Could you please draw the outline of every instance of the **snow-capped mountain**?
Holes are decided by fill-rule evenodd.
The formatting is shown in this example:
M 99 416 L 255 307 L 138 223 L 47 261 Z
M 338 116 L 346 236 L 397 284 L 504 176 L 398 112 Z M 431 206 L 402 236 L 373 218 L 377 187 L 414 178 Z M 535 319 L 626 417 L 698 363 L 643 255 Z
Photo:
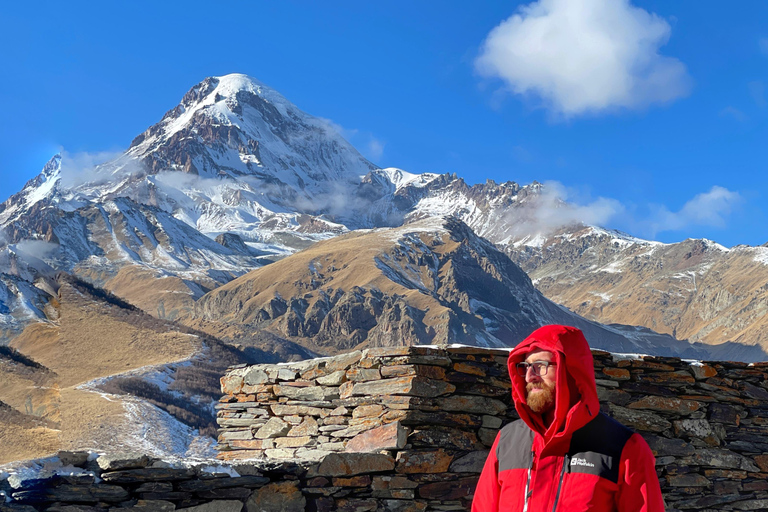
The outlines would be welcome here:
M 0 270 L 0 321 L 8 339 L 32 319 L 45 317 L 45 302 L 51 298 L 44 282 L 57 270 L 71 272 L 113 292 L 161 318 L 180 319 L 192 316 L 196 301 L 207 292 L 247 272 L 315 243 L 356 229 L 399 226 L 425 218 L 454 216 L 502 249 L 534 276 L 535 283 L 551 298 L 599 321 L 641 325 L 682 337 L 683 333 L 713 342 L 712 336 L 752 336 L 744 325 L 736 331 L 708 326 L 711 336 L 658 321 L 648 309 L 669 310 L 647 299 L 640 308 L 622 299 L 630 292 L 613 293 L 608 314 L 596 314 L 593 299 L 607 293 L 605 283 L 579 277 L 584 292 L 561 290 L 565 269 L 591 277 L 593 264 L 607 275 L 630 257 L 640 262 L 655 244 L 622 236 L 552 238 L 551 233 L 536 229 L 536 216 L 547 198 L 538 182 L 523 187 L 513 182 L 469 184 L 455 174 L 410 173 L 400 169 L 376 167 L 357 152 L 329 121 L 308 115 L 271 88 L 243 74 L 207 78 L 195 86 L 161 120 L 136 138 L 120 156 L 91 168 L 74 170 L 65 157 L 56 156 L 20 191 L 0 206 L 0 261 L 7 262 Z M 583 259 L 596 252 L 591 246 L 606 246 L 595 261 Z M 649 312 L 632 316 L 615 314 L 621 309 Z M 645 289 L 643 283 L 629 279 L 627 288 Z M 756 313 L 741 322 L 755 325 Z
M 397 225 L 427 216 L 456 215 L 487 236 L 499 230 L 501 214 L 539 186 L 521 187 L 511 182 L 499 185 L 492 182 L 471 187 L 455 175 L 413 174 L 395 168 L 381 169 L 368 162 L 338 132 L 329 121 L 307 115 L 274 90 L 247 76 L 235 74 L 203 80 L 157 123 L 135 138 L 128 150 L 116 158 L 88 169 L 69 170 L 66 159 L 56 155 L 45 167 L 42 173 L 0 206 L 0 224 L 5 235 L 4 250 L 28 240 L 47 242 L 42 260 L 52 268 L 76 273 L 106 288 L 125 268 L 138 265 L 148 270 L 152 279 L 163 277 L 182 283 L 190 300 L 240 274 L 313 243 L 353 229 Z M 191 307 L 188 300 L 171 308 L 157 307 L 159 314 L 180 315 Z M 154 312 L 158 304 L 146 304 L 145 297 L 129 297 Z

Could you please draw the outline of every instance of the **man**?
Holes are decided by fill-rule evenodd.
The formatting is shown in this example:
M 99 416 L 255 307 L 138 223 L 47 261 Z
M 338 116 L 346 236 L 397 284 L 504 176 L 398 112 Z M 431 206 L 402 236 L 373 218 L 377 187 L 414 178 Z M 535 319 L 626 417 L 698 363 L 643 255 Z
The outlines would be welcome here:
M 510 353 L 508 361 L 514 404 L 521 419 L 507 425 L 499 433 L 487 459 L 475 492 L 471 511 L 562 512 L 603 511 L 632 512 L 664 512 L 664 506 L 652 452 L 642 437 L 600 412 L 591 351 L 581 331 L 572 327 L 549 325 L 536 330 Z

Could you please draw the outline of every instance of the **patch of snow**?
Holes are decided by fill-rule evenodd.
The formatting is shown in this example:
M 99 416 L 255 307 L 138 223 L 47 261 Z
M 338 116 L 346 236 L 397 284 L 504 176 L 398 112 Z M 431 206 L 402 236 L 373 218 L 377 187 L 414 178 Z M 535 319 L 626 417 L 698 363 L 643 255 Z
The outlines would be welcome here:
M 591 294 L 596 296 L 600 298 L 604 302 L 609 302 L 612 297 L 612 294 L 602 293 L 604 292 L 598 292 L 592 291 Z
M 611 263 L 607 265 L 596 269 L 592 272 L 616 273 L 621 273 L 623 272 L 622 268 L 623 264 L 626 260 L 620 260 Z
M 764 265 L 768 265 L 768 247 L 755 247 L 751 249 L 755 251 L 754 261 Z

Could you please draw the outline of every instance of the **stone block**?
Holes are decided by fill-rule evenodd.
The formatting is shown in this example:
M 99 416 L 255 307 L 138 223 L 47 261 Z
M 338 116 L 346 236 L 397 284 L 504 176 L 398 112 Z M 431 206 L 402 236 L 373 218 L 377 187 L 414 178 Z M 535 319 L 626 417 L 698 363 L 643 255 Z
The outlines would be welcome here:
M 149 464 L 150 460 L 147 455 L 135 452 L 122 452 L 124 453 L 105 454 L 98 457 L 96 462 L 102 471 L 114 471 L 126 469 L 144 468 Z
M 353 382 L 364 382 L 369 381 L 380 380 L 382 377 L 378 369 L 352 368 L 346 371 L 346 380 Z
M 469 362 L 458 362 L 453 364 L 452 369 L 455 371 L 472 375 L 483 377 L 487 376 L 486 366 L 480 364 Z
M 375 428 L 359 434 L 348 441 L 345 450 L 348 452 L 376 452 L 382 450 L 388 450 L 401 449 L 406 446 L 408 434 L 408 429 L 399 422 L 395 422 L 379 427 Z
M 319 434 L 319 425 L 317 421 L 312 417 L 305 417 L 301 423 L 293 427 L 287 434 L 288 437 L 293 437 L 316 436 Z
M 480 450 L 478 451 L 474 451 L 454 460 L 449 467 L 449 471 L 453 473 L 480 473 L 490 452 L 487 450 Z
M 360 406 L 355 409 L 352 414 L 352 418 L 371 417 L 379 417 L 383 412 L 385 408 L 381 405 L 367 405 L 363 406 Z
M 442 447 L 446 449 L 465 451 L 475 450 L 479 448 L 479 441 L 475 433 L 470 431 L 459 429 L 443 427 L 435 427 L 414 430 L 408 437 L 408 442 L 415 447 Z
M 484 415 L 482 418 L 482 427 L 492 429 L 499 429 L 503 423 L 501 419 L 496 416 Z
M 397 464 L 396 469 L 398 473 L 412 474 L 410 473 L 444 473 L 448 470 L 453 459 L 452 455 L 441 448 L 436 450 L 406 450 L 398 452 L 396 460 Z
M 493 445 L 498 434 L 498 429 L 479 428 L 478 433 L 478 438 L 484 445 L 489 447 Z
M 679 387 L 690 384 L 694 384 L 695 380 L 689 372 L 683 371 L 679 371 L 677 372 L 658 372 L 637 374 L 637 378 L 638 382 L 642 382 L 673 387 Z
M 672 413 L 682 415 L 689 415 L 695 411 L 699 410 L 700 406 L 699 402 L 688 400 L 682 400 L 678 398 L 674 398 L 655 396 L 647 396 L 626 406 L 630 409 L 635 409 L 650 410 L 660 412 Z
M 722 468 L 739 469 L 756 473 L 760 472 L 760 468 L 756 465 L 754 461 L 734 452 L 724 449 L 698 449 L 690 458 L 693 463 L 702 466 L 706 466 L 714 468 Z
M 738 426 L 740 422 L 741 415 L 736 407 L 730 405 L 718 403 L 713 403 L 708 406 L 708 418 L 710 422 L 714 422 Z
M 192 478 L 195 474 L 192 469 L 184 468 L 173 468 L 154 467 L 150 468 L 130 469 L 102 473 L 101 477 L 105 482 L 119 484 L 128 484 L 159 481 L 167 481 L 165 482 L 186 480 Z
M 243 376 L 243 380 L 244 384 L 251 386 L 268 383 L 270 379 L 265 369 L 258 367 L 252 367 L 247 370 Z
M 390 512 L 422 512 L 426 510 L 428 505 L 426 502 L 409 499 L 405 500 L 399 499 L 382 499 L 383 510 Z
M 473 493 L 479 477 L 468 477 L 455 480 L 430 483 L 422 486 L 418 490 L 419 497 L 430 500 L 439 500 L 443 501 L 456 500 L 467 497 Z
M 473 396 L 454 395 L 437 399 L 436 402 L 440 410 L 483 414 L 499 415 L 505 413 L 507 409 L 507 405 L 499 400 L 483 397 Z
M 402 489 L 413 489 L 419 486 L 419 484 L 405 476 L 380 475 L 382 476 L 374 476 L 372 481 L 371 488 L 375 490 Z
M 315 401 L 328 401 L 339 397 L 339 392 L 337 388 L 330 388 L 319 386 L 311 386 L 301 387 L 285 385 L 276 385 L 272 387 L 276 396 L 283 397 L 287 397 L 294 400 Z
M 253 437 L 257 439 L 264 439 L 281 437 L 286 436 L 289 431 L 291 430 L 292 426 L 281 419 L 277 417 L 274 417 L 269 419 L 266 423 L 253 433 Z
M 297 405 L 271 404 L 270 408 L 273 414 L 277 416 L 284 416 L 293 415 L 306 416 L 323 417 L 329 414 L 328 410 L 323 408 Z
M 233 440 L 229 441 L 229 445 L 233 448 L 244 450 L 257 450 L 270 449 L 274 447 L 274 443 L 273 439 L 251 439 L 249 440 Z
M 380 472 L 390 471 L 395 468 L 395 460 L 389 455 L 366 453 L 332 453 L 323 458 L 319 465 L 315 468 L 310 469 L 309 476 L 343 477 Z
M 768 454 L 761 454 L 763 455 L 758 455 L 754 457 L 755 462 L 762 472 L 764 472 L 768 473 Z
M 327 375 L 322 377 L 317 377 L 316 381 L 319 385 L 326 386 L 339 386 L 346 381 L 346 371 L 340 370 Z
M 416 376 L 414 377 L 405 377 L 386 379 L 375 381 L 355 383 L 350 396 L 404 395 L 423 397 L 435 397 L 454 392 L 456 387 L 449 383 Z
M 665 419 L 653 413 L 645 411 L 633 410 L 612 404 L 608 404 L 610 413 L 616 420 L 629 427 L 644 431 L 655 432 L 662 432 L 672 427 L 671 423 Z
M 713 485 L 707 478 L 702 475 L 694 473 L 686 473 L 688 474 L 672 475 L 667 475 L 667 481 L 670 486 L 675 487 L 707 487 Z
M 358 475 L 360 476 L 346 477 L 334 477 L 332 480 L 332 485 L 345 488 L 352 487 L 367 487 L 372 484 L 372 479 L 370 475 Z
M 276 482 L 268 484 L 255 491 L 247 501 L 244 509 L 248 512 L 304 512 L 306 507 L 306 499 L 300 489 L 298 481 L 285 481 L 283 482 Z
M 221 391 L 225 394 L 235 394 L 240 392 L 244 383 L 242 375 L 232 374 L 228 374 L 220 379 Z
M 296 452 L 296 449 L 290 448 L 275 448 L 273 449 L 268 449 L 264 451 L 264 455 L 269 458 L 278 459 L 286 459 L 293 458 Z
M 701 380 L 716 376 L 717 374 L 717 370 L 711 366 L 706 364 L 692 364 L 691 367 L 692 372 L 696 380 Z
M 611 379 L 620 381 L 629 380 L 630 378 L 630 374 L 629 370 L 622 368 L 611 368 L 607 367 L 602 369 L 602 374 L 606 376 Z
M 412 376 L 420 376 L 432 379 L 441 380 L 445 379 L 446 375 L 446 372 L 444 368 L 438 366 L 420 365 L 395 365 L 391 366 L 382 366 L 380 369 L 381 376 L 385 378 L 393 377 Z
M 308 447 L 313 445 L 317 442 L 313 437 L 309 436 L 304 436 L 300 437 L 283 437 L 275 439 L 275 447 L 278 449 L 287 448 L 291 448 Z

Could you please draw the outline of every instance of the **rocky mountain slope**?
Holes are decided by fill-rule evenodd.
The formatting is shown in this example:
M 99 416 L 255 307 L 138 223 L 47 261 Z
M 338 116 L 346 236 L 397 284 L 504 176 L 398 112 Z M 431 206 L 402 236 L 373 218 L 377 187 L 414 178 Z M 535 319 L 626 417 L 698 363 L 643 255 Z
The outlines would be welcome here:
M 598 231 L 591 235 L 573 231 L 554 236 L 540 230 L 536 218 L 542 196 L 542 185 L 487 182 L 471 186 L 454 174 L 412 174 L 396 168 L 381 169 L 364 159 L 328 121 L 306 114 L 274 90 L 247 76 L 235 74 L 208 78 L 193 87 L 160 121 L 135 138 L 127 151 L 112 160 L 88 169 L 72 169 L 62 157 L 54 157 L 38 176 L 0 206 L 0 342 L 7 342 L 31 322 L 47 319 L 55 299 L 49 283 L 57 270 L 64 270 L 111 291 L 159 318 L 186 321 L 194 316 L 197 301 L 207 293 L 249 271 L 318 242 L 358 229 L 400 226 L 422 219 L 454 216 L 505 251 L 529 273 L 548 297 L 598 321 L 638 325 L 676 336 L 713 343 L 729 340 L 764 344 L 763 302 L 761 248 L 734 249 L 718 260 L 716 246 L 703 240 L 665 246 Z M 711 285 L 698 286 L 704 276 Z M 695 273 L 697 285 L 687 284 Z M 723 266 L 708 266 L 717 259 Z
M 537 327 L 549 323 L 564 323 L 584 329 L 593 346 L 616 352 L 650 353 L 705 358 L 709 356 L 706 347 L 683 342 L 645 330 L 616 326 L 607 327 L 587 320 L 548 300 L 535 290 L 528 276 L 492 244 L 474 234 L 468 226 L 456 218 L 428 219 L 393 228 L 358 231 L 324 241 L 261 269 L 255 270 L 206 294 L 197 303 L 194 327 L 235 340 L 269 332 L 323 354 L 329 354 L 368 347 L 457 343 L 493 347 L 512 346 Z
M 530 275 L 538 289 L 551 299 L 588 318 L 605 323 L 621 323 L 646 326 L 660 333 L 667 333 L 678 338 L 711 343 L 721 343 L 724 339 L 768 349 L 768 247 L 737 246 L 729 249 L 708 240 L 687 240 L 672 245 L 646 241 L 615 232 L 583 226 L 558 233 L 537 244 L 530 245 L 520 244 L 508 246 L 506 253 Z

